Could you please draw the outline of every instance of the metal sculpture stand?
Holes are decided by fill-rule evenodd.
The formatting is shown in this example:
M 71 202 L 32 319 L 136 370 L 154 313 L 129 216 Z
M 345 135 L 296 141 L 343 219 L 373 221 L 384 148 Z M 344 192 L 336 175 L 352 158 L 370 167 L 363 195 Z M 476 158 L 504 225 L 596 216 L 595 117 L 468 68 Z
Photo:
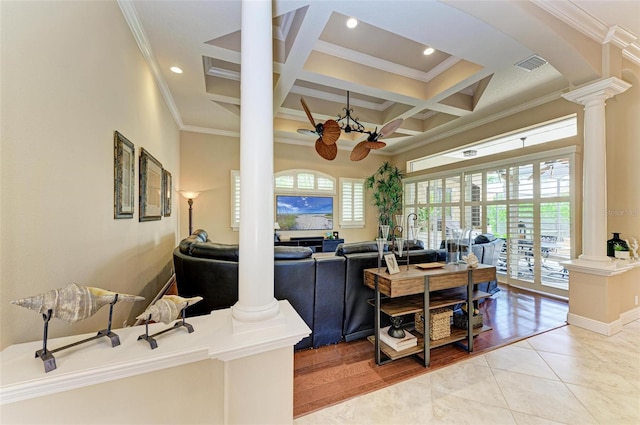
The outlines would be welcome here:
M 148 342 L 152 350 L 157 348 L 157 342 L 154 337 L 158 336 L 165 333 L 178 328 L 185 327 L 189 333 L 195 332 L 193 326 L 185 321 L 185 312 L 188 305 L 181 310 L 181 320 L 177 321 L 173 326 L 151 335 L 149 333 L 148 325 L 151 318 L 151 314 L 145 321 L 145 334 L 139 336 L 137 340 L 144 340 Z
M 43 348 L 35 352 L 35 358 L 41 358 L 44 364 L 45 374 L 57 368 L 56 362 L 53 353 L 57 352 L 103 337 L 107 337 L 110 339 L 112 347 L 120 345 L 119 336 L 111 331 L 112 323 L 112 317 L 113 307 L 118 299 L 118 294 L 116 294 L 113 301 L 110 304 L 108 324 L 107 329 L 100 330 L 95 336 L 51 350 L 47 350 L 48 330 L 48 325 L 53 313 L 52 309 L 48 310 L 47 314 L 43 314 L 44 325 L 43 338 Z

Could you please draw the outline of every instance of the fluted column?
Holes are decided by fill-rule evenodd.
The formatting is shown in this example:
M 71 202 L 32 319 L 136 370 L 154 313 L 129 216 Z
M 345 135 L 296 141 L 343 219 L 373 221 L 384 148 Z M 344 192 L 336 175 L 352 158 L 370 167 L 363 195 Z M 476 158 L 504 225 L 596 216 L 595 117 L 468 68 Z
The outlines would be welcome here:
M 273 93 L 272 70 L 273 66 L 272 43 L 272 4 L 270 0 L 242 0 L 241 47 L 241 84 L 240 185 L 239 272 L 239 300 L 232 308 L 233 318 L 241 322 L 255 322 L 273 318 L 278 314 L 279 306 L 274 297 L 274 266 L 273 221 L 274 203 L 273 180 Z
M 567 100 L 584 105 L 584 141 L 583 164 L 583 205 L 582 242 L 583 252 L 578 259 L 603 264 L 607 264 L 611 261 L 606 252 L 607 228 L 606 136 L 606 127 L 605 106 L 606 100 L 628 89 L 631 85 L 615 77 L 611 77 L 576 89 L 562 96 Z

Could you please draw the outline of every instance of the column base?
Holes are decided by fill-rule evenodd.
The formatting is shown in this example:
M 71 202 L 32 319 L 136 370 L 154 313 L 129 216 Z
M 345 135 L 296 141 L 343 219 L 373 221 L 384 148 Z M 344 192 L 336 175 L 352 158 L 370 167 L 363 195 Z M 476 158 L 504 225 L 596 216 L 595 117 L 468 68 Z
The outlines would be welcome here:
M 270 320 L 278 316 L 279 310 L 279 303 L 274 297 L 270 303 L 258 307 L 241 305 L 239 301 L 231 307 L 234 324 L 236 321 L 244 323 L 252 323 Z
M 609 257 L 607 256 L 582 254 L 578 256 L 579 260 L 597 263 L 600 263 L 611 264 L 613 260 Z

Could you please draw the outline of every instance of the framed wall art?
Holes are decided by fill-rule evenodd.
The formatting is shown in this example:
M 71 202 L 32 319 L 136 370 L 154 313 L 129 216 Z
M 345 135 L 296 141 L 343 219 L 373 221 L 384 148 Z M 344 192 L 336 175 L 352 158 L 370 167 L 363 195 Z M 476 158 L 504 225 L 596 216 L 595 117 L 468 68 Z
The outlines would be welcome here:
M 114 219 L 120 219 L 133 218 L 134 208 L 135 166 L 135 151 L 134 144 L 117 131 L 114 134 Z
M 171 216 L 172 204 L 172 177 L 170 172 L 163 168 L 162 174 L 162 178 L 163 210 L 163 216 L 167 217 Z
M 140 196 L 139 221 L 148 221 L 161 220 L 162 214 L 162 164 L 143 148 L 141 148 L 139 163 L 139 186 Z

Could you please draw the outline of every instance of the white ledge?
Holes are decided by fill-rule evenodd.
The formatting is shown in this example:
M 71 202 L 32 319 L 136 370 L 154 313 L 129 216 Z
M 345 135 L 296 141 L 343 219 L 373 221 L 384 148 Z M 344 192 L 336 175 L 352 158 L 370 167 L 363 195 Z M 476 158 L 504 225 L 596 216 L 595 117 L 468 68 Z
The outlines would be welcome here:
M 10 346 L 0 353 L 0 404 L 6 404 L 28 399 L 169 368 L 209 359 L 228 361 L 293 345 L 310 334 L 311 330 L 287 301 L 279 301 L 280 313 L 272 326 L 264 326 L 257 332 L 233 333 L 231 309 L 217 310 L 206 316 L 193 317 L 186 320 L 194 327 L 194 332 L 189 334 L 184 327 L 168 332 L 157 337 L 158 348 L 152 350 L 147 342 L 138 338 L 145 330 L 144 326 L 114 329 L 120 340 L 120 345 L 112 348 L 109 338 L 102 338 L 55 353 L 57 369 L 45 374 L 43 361 L 34 357 L 36 351 L 42 349 L 42 340 Z M 95 333 L 48 340 L 48 349 L 52 350 L 95 335 Z M 159 323 L 149 325 L 149 333 L 152 334 L 172 326 Z M 56 326 L 54 321 L 49 326 Z
M 602 262 L 577 259 L 559 263 L 570 271 L 574 271 L 589 274 L 604 276 L 612 276 L 624 273 L 635 268 L 640 267 L 640 261 L 636 260 L 626 260 L 614 259 L 610 262 Z

